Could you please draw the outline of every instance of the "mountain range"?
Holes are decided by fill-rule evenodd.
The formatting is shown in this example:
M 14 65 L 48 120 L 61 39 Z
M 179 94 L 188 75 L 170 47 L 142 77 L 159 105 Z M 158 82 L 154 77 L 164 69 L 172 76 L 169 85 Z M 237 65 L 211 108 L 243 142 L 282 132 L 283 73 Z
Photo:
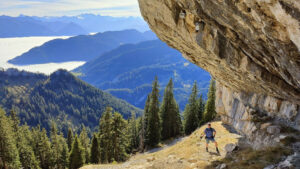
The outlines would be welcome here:
M 123 99 L 140 108 L 144 108 L 146 98 L 152 87 L 151 84 L 155 77 L 158 76 L 159 81 L 161 88 L 161 97 L 163 93 L 163 89 L 167 84 L 170 78 L 172 78 L 174 82 L 174 95 L 180 106 L 181 111 L 187 102 L 194 81 L 197 81 L 201 93 L 206 97 L 206 95 L 210 79 L 210 74 L 184 59 L 178 51 L 171 48 L 163 42 L 159 40 L 153 40 L 134 44 L 129 44 L 123 45 L 90 61 L 73 71 L 83 80 L 96 87 L 106 91 L 113 95 Z
M 89 14 L 81 14 L 83 15 L 73 16 L 47 17 L 26 16 L 22 15 L 16 17 L 4 16 L 0 16 L 0 38 L 17 37 L 42 36 L 67 36 L 82 35 L 92 33 L 108 31 L 117 31 L 127 29 L 136 29 L 143 32 L 150 30 L 144 20 L 138 17 L 114 17 L 97 15 Z
M 61 22 L 57 21 L 49 22 L 45 22 L 41 20 L 38 20 L 32 17 L 26 16 L 13 17 L 7 16 L 0 16 L 0 38 L 19 37 L 40 36 L 60 36 L 64 35 L 69 36 L 85 34 L 86 34 L 90 33 L 87 31 L 79 25 L 73 22 Z
M 102 54 L 120 46 L 120 45 L 130 43 L 136 43 L 148 40 L 152 40 L 157 38 L 153 32 L 149 31 L 142 33 L 136 30 L 132 30 L 114 31 L 110 31 L 93 35 L 82 35 L 73 37 L 66 39 L 58 39 L 52 40 L 38 47 L 33 48 L 27 52 L 9 61 L 11 63 L 17 65 L 25 65 L 47 63 L 54 62 L 56 63 L 70 61 L 89 61 Z
M 52 122 L 57 123 L 58 127 L 66 134 L 68 127 L 79 128 L 83 123 L 90 130 L 97 128 L 99 123 L 99 119 L 107 106 L 111 107 L 116 111 L 122 114 L 125 118 L 129 117 L 132 111 L 137 113 L 139 115 L 142 111 L 123 100 L 119 99 L 80 80 L 70 73 L 64 70 L 58 70 L 49 76 L 21 71 L 14 69 L 9 69 L 0 71 L 0 106 L 2 107 L 8 112 L 13 109 L 18 112 L 22 123 L 26 123 L 32 126 L 40 125 L 49 130 Z
M 70 23 L 74 23 L 80 26 L 85 30 L 91 33 L 92 32 L 118 31 L 128 29 L 135 29 L 139 31 L 144 32 L 149 30 L 149 28 L 146 22 L 140 17 L 118 17 L 106 16 L 91 14 L 80 14 L 82 15 L 73 16 L 47 17 L 32 17 L 35 19 L 45 22 L 57 22 Z

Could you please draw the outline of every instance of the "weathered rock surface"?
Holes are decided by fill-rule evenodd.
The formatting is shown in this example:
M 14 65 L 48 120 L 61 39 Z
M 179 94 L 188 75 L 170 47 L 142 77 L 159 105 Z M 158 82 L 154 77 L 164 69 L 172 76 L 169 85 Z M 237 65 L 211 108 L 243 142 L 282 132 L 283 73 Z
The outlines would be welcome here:
M 256 148 L 277 144 L 280 140 L 280 129 L 273 126 L 287 126 L 300 130 L 300 31 L 299 27 L 300 17 L 300 0 L 294 0 L 139 0 L 142 15 L 152 29 L 160 39 L 182 52 L 184 57 L 210 72 L 217 81 L 217 91 L 216 100 L 217 112 L 222 115 L 222 121 L 234 126 L 239 131 L 247 136 Z
M 238 149 L 237 145 L 232 143 L 228 144 L 225 146 L 225 149 L 226 153 L 231 153 L 236 150 Z

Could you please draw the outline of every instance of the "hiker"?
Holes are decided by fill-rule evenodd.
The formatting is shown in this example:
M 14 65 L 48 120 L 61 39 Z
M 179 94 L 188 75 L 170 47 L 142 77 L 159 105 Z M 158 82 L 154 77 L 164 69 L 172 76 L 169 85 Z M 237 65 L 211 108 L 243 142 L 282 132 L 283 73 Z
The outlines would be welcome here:
M 216 134 L 216 132 L 214 128 L 212 128 L 210 122 L 208 125 L 208 129 L 207 127 L 201 135 L 200 138 L 201 140 L 205 134 L 206 144 L 206 152 L 208 152 L 208 144 L 211 142 L 215 143 L 217 153 L 220 154 L 219 150 L 218 149 L 218 145 L 214 138 Z

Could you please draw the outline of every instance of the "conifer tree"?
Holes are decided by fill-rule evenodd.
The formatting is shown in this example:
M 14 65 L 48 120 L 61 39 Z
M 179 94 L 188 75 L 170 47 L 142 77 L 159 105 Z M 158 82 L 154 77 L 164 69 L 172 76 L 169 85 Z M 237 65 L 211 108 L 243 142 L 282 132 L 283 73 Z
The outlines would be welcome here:
M 162 131 L 161 132 L 161 136 L 163 140 L 178 136 L 181 134 L 182 123 L 181 122 L 179 108 L 174 97 L 173 90 L 173 82 L 171 78 L 170 80 L 164 91 L 164 96 L 162 104 L 160 108 L 161 122 Z
M 61 167 L 63 169 L 67 169 L 69 166 L 69 152 L 67 143 L 64 143 L 63 146 L 63 148 L 60 161 Z
M 138 127 L 139 141 L 139 151 L 143 151 L 144 149 L 145 134 L 145 130 L 144 123 L 145 125 L 144 120 L 144 115 L 142 116 L 138 119 L 138 125 L 139 123 Z
M 32 135 L 31 132 L 26 124 L 22 126 L 20 126 L 20 121 L 17 114 L 14 110 L 11 110 L 10 114 L 10 118 L 11 118 L 14 135 L 14 137 L 16 141 L 16 145 L 19 155 L 21 164 L 24 169 L 39 169 L 39 163 L 35 156 L 33 149 L 31 146 L 32 139 Z
M 147 133 L 145 132 L 147 132 L 147 128 L 149 119 L 148 116 L 149 118 L 149 110 L 151 98 L 150 100 L 150 94 L 148 94 L 145 105 L 144 110 L 144 112 L 140 122 L 140 127 L 141 127 L 139 131 L 139 139 L 140 141 L 139 146 L 140 150 L 144 150 L 145 146 L 146 141 L 147 143 L 146 137 Z
M 18 150 L 16 146 L 15 134 L 13 131 L 12 125 L 12 121 L 7 117 L 5 112 L 0 108 L 0 159 L 2 162 L 2 167 L 0 163 L 0 168 L 5 168 L 3 169 L 10 168 L 20 168 L 20 166 L 21 166 L 19 157 Z
M 107 107 L 100 120 L 99 131 L 100 147 L 102 147 L 101 150 L 101 162 L 103 163 L 107 163 L 111 161 L 112 155 L 112 148 L 113 150 L 111 139 L 112 141 L 112 111 L 113 111 L 111 107 Z
M 89 153 L 90 146 L 89 148 L 90 144 L 90 140 L 87 133 L 85 126 L 82 126 L 82 130 L 79 137 L 80 139 L 80 141 L 84 150 L 84 158 L 85 156 L 84 160 L 86 164 L 87 163 L 91 160 L 89 160 L 90 156 L 90 151 Z
M 149 110 L 147 119 L 148 123 L 147 122 L 146 139 L 146 145 L 150 146 L 151 147 L 155 146 L 159 143 L 160 139 L 160 131 L 161 133 L 160 125 L 159 106 L 159 86 L 157 77 L 155 77 L 155 79 L 153 83 L 152 94 L 151 92 L 150 99 Z
M 55 123 L 52 123 L 51 128 L 50 136 L 51 142 L 52 157 L 53 163 L 52 163 L 55 167 L 56 168 L 60 168 L 60 161 L 62 153 L 63 148 L 61 143 L 60 140 L 58 133 L 58 131 Z
M 176 118 L 174 119 L 176 122 L 175 121 L 176 125 L 174 127 L 174 132 L 175 134 L 173 135 L 178 136 L 179 136 L 183 134 L 183 128 L 182 119 L 180 113 L 179 105 L 177 104 L 176 103 L 176 108 L 174 112 L 174 114 Z
M 90 160 L 92 164 L 98 164 L 100 163 L 101 155 L 99 143 L 97 135 L 94 133 L 92 140 L 91 153 Z
M 13 132 L 17 135 L 19 134 L 17 134 L 19 129 L 20 121 L 18 117 L 17 112 L 13 110 L 11 110 L 10 113 L 10 117 L 12 121 Z
M 69 151 L 71 151 L 73 140 L 73 132 L 71 128 L 68 128 L 67 141 Z
M 36 145 L 35 152 L 36 155 L 40 162 L 40 165 L 42 169 L 50 169 L 53 165 L 52 161 L 54 160 L 52 158 L 53 156 L 51 152 L 51 144 L 47 135 L 47 133 L 45 129 L 42 129 L 41 133 L 39 128 L 36 129 L 36 130 L 36 134 L 38 134 L 35 136 L 36 140 L 34 141 Z
M 26 169 L 39 169 L 39 162 L 36 157 L 34 153 L 33 148 L 31 145 L 32 139 L 32 134 L 27 125 L 24 125 L 18 128 L 18 134 L 16 138 L 18 143 L 17 146 L 21 163 L 23 168 Z
M 117 112 L 115 112 L 113 116 L 112 129 L 112 135 L 113 153 L 113 159 L 118 162 L 121 161 L 125 161 L 127 157 L 126 149 L 128 145 L 126 145 L 127 140 L 126 133 L 127 123 L 122 116 L 122 115 Z
M 135 113 L 133 111 L 131 114 L 131 117 L 129 121 L 129 137 L 130 147 L 131 151 L 133 149 L 137 149 L 138 147 L 139 136 L 138 135 L 137 126 L 136 122 L 137 122 Z
M 199 111 L 197 100 L 198 89 L 197 88 L 197 84 L 195 81 L 192 90 L 192 92 L 189 99 L 188 103 L 185 108 L 184 113 L 184 131 L 187 135 L 192 133 L 193 131 L 197 129 L 199 123 L 198 120 L 198 109 Z
M 204 122 L 204 116 L 205 104 L 203 99 L 203 95 L 201 93 L 198 103 L 198 117 L 199 125 L 198 124 L 199 128 Z
M 212 79 L 210 83 L 210 85 L 209 89 L 207 102 L 205 106 L 204 116 L 205 122 L 208 122 L 212 120 L 216 117 L 215 98 L 215 81 Z
M 69 165 L 69 169 L 77 169 L 83 166 L 84 162 L 84 151 L 82 147 L 79 139 L 77 135 L 76 135 L 73 142 L 72 147 L 71 153 L 70 154 Z

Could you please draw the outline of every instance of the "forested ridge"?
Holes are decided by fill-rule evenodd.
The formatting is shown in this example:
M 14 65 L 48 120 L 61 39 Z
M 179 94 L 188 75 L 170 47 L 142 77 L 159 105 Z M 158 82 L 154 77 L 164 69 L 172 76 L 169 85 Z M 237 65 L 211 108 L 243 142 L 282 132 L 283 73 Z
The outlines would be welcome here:
M 88 134 L 87 129 L 83 124 L 78 132 L 74 132 L 74 128 L 68 127 L 67 136 L 63 135 L 62 130 L 58 129 L 56 123 L 51 122 L 49 134 L 47 130 L 39 125 L 36 127 L 30 127 L 26 124 L 21 125 L 17 111 L 11 110 L 8 114 L 0 108 L 0 167 L 7 169 L 23 168 L 28 169 L 67 169 L 76 169 L 86 164 L 99 164 L 114 163 L 126 161 L 132 154 L 138 151 L 142 152 L 158 146 L 161 142 L 175 138 L 186 134 L 188 135 L 203 123 L 207 122 L 215 117 L 215 111 L 211 101 L 214 97 L 215 93 L 214 81 L 211 82 L 208 101 L 205 105 L 203 99 L 198 97 L 197 85 L 195 83 L 183 117 L 181 117 L 178 104 L 174 98 L 173 89 L 173 80 L 171 79 L 165 88 L 162 102 L 159 101 L 159 84 L 157 76 L 152 85 L 152 91 L 147 98 L 143 115 L 138 118 L 133 110 L 129 119 L 125 120 L 123 115 L 111 107 L 107 106 L 103 111 L 101 117 L 96 120 L 98 124 L 98 131 L 94 131 L 91 138 Z M 59 71 L 49 77 L 51 78 L 46 81 L 59 80 L 51 76 L 65 75 L 64 80 L 71 81 L 69 73 L 65 71 Z M 188 125 L 187 120 L 193 118 L 195 126 Z M 55 90 L 60 90 L 60 88 L 56 88 Z
M 133 106 L 122 100 L 116 98 L 111 95 L 91 86 L 80 80 L 70 73 L 64 70 L 60 70 L 48 76 L 26 72 L 20 72 L 14 69 L 10 69 L 7 71 L 0 71 L 0 105 L 7 111 L 13 110 L 18 112 L 22 124 L 26 123 L 31 126 L 35 126 L 40 125 L 48 131 L 50 130 L 51 122 L 55 122 L 58 126 L 57 127 L 66 135 L 68 127 L 72 127 L 76 130 L 80 129 L 82 124 L 86 126 L 89 133 L 98 126 L 98 120 L 105 108 L 109 106 L 123 115 L 127 119 L 133 110 L 136 114 L 141 114 L 141 110 Z
M 150 41 L 146 41 L 136 44 L 125 44 L 111 51 L 99 56 L 74 70 L 74 72 L 80 74 L 79 78 L 98 88 L 106 91 L 119 98 L 121 98 L 134 105 L 142 109 L 144 108 L 147 95 L 151 90 L 151 83 L 155 76 L 158 76 L 160 87 L 160 94 L 163 95 L 163 90 L 167 85 L 170 78 L 173 78 L 174 92 L 174 96 L 179 104 L 180 110 L 184 111 L 184 107 L 187 102 L 194 80 L 198 82 L 199 90 L 203 93 L 203 97 L 207 99 L 206 95 L 209 84 L 210 77 L 209 73 L 206 72 L 182 57 L 181 53 L 171 48 L 163 42 L 159 40 L 154 40 Z

